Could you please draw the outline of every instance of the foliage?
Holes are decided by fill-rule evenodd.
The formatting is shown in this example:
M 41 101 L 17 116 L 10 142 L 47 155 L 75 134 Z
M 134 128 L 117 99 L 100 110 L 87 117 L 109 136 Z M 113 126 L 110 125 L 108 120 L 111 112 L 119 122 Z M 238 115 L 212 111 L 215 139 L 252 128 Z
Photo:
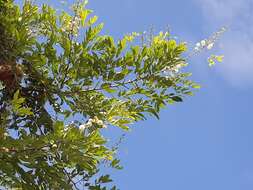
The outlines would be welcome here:
M 182 71 L 187 64 L 183 54 L 187 49 L 186 44 L 172 39 L 168 33 L 160 33 L 148 40 L 143 39 L 143 35 L 135 33 L 125 36 L 117 42 L 110 36 L 100 34 L 104 24 L 96 24 L 97 17 L 92 15 L 92 11 L 85 7 L 86 2 L 79 2 L 74 4 L 72 13 L 63 12 L 57 15 L 55 9 L 47 5 L 39 7 L 26 0 L 21 8 L 11 0 L 1 0 L 0 5 L 0 59 L 0 64 L 6 63 L 11 64 L 13 69 L 17 65 L 22 69 L 23 75 L 21 79 L 16 81 L 19 85 L 1 87 L 0 94 L 0 185 L 9 188 L 34 189 L 81 189 L 82 185 L 91 190 L 108 189 L 102 185 L 111 182 L 109 175 L 103 175 L 97 179 L 93 178 L 100 175 L 99 167 L 102 162 L 111 167 L 120 169 L 119 160 L 115 159 L 116 150 L 108 146 L 107 141 L 102 135 L 102 130 L 107 127 L 117 127 L 127 130 L 135 122 L 146 119 L 147 115 L 152 115 L 159 118 L 159 110 L 169 103 L 182 102 L 184 97 L 192 94 L 192 88 L 199 88 L 199 86 L 187 78 L 191 75 Z M 111 190 L 117 190 L 113 186 Z

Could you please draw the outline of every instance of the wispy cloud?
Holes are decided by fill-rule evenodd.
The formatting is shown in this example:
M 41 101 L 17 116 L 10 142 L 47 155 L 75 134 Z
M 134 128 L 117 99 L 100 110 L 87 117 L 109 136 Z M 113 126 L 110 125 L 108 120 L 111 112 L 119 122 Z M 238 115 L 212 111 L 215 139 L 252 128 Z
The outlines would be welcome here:
M 253 0 L 240 0 L 236 1 L 228 0 L 195 0 L 198 6 L 200 6 L 203 15 L 205 19 L 205 28 L 216 28 L 219 26 L 228 26 L 229 29 L 221 41 L 222 45 L 222 52 L 224 53 L 225 57 L 224 63 L 220 67 L 220 72 L 224 75 L 226 79 L 234 85 L 239 86 L 253 86 L 253 13 Z

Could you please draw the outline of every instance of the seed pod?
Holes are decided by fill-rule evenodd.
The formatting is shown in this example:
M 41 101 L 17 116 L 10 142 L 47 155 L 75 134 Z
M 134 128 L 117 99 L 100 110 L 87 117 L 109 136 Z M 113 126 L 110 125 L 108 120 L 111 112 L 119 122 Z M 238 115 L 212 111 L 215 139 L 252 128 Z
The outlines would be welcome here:
M 5 64 L 7 63 L 1 64 L 0 62 L 0 81 L 9 89 L 13 89 L 17 84 L 19 82 L 23 75 L 22 69 L 21 67 L 17 65 L 13 68 L 12 64 Z

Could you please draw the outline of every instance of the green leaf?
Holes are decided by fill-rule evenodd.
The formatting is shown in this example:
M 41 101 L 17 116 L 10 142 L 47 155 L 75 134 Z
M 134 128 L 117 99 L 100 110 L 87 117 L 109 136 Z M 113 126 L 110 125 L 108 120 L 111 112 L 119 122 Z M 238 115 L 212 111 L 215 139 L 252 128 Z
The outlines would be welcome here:
M 21 116 L 32 115 L 33 113 L 31 110 L 31 108 L 18 108 L 16 111 L 19 116 Z
M 0 91 L 4 89 L 5 87 L 1 81 L 0 82 Z
M 217 56 L 215 57 L 218 62 L 222 62 L 224 57 L 222 54 L 221 56 Z
M 100 88 L 108 92 L 108 93 L 112 93 L 116 92 L 115 88 L 114 90 L 111 84 L 109 83 L 105 83 L 103 84 L 102 84 Z
M 93 16 L 93 17 L 89 19 L 88 24 L 89 26 L 92 25 L 97 21 L 98 17 L 97 16 Z
M 222 62 L 224 57 L 223 55 L 218 56 L 216 55 L 212 55 L 208 58 L 209 66 L 211 66 L 215 65 L 215 61 Z
M 25 102 L 25 98 L 19 97 L 19 93 L 20 93 L 18 89 L 14 94 L 13 98 L 11 102 L 13 110 L 17 115 L 22 116 L 26 116 L 33 115 L 33 111 L 32 113 L 31 108 L 28 107 L 24 108 L 26 107 L 22 107 L 23 103 Z
M 125 73 L 123 72 L 119 72 L 121 73 L 117 73 L 115 74 L 113 79 L 116 81 L 119 81 L 125 78 Z
M 178 96 L 175 96 L 171 97 L 172 100 L 178 102 L 182 102 L 184 100 L 180 97 Z
M 86 10 L 82 10 L 80 13 L 81 23 L 83 27 L 85 24 L 85 23 L 87 16 L 92 12 L 89 10 L 85 9 Z
M 123 169 L 123 167 L 119 165 L 120 161 L 121 160 L 115 159 L 111 162 L 111 167 L 118 169 L 121 169 L 119 170 Z
M 109 175 L 105 175 L 103 176 L 102 176 L 99 178 L 98 183 L 108 183 L 113 181 L 111 180 Z
M 192 85 L 192 88 L 196 89 L 200 89 L 202 87 L 200 85 L 194 84 L 196 85 Z

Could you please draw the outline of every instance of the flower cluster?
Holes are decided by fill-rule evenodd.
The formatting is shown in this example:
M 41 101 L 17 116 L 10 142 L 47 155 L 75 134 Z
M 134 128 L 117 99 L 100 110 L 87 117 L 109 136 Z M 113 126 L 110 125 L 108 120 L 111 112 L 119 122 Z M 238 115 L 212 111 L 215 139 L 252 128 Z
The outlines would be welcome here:
M 215 33 L 208 39 L 201 40 L 200 42 L 196 43 L 195 47 L 194 48 L 195 52 L 198 52 L 206 48 L 207 49 L 209 50 L 212 49 L 215 43 L 226 30 L 226 28 L 225 27 L 221 28 L 218 32 Z
M 81 18 L 80 16 L 74 16 L 73 19 L 70 20 L 63 18 L 63 24 L 62 31 L 65 32 L 69 33 L 69 34 L 77 36 L 79 31 L 80 26 Z
M 80 125 L 79 128 L 81 131 L 85 131 L 84 130 L 89 128 L 95 125 L 97 125 L 101 128 L 107 128 L 107 127 L 102 120 L 98 119 L 98 118 L 96 115 L 94 118 L 90 118 L 87 122 L 87 123 Z
M 181 63 L 180 63 L 176 65 L 171 68 L 171 71 L 175 73 L 178 73 L 181 68 L 185 66 L 185 64 Z
M 182 67 L 186 66 L 186 63 L 181 62 L 183 63 L 179 63 L 177 64 L 172 66 L 168 66 L 163 69 L 163 73 L 167 74 L 166 75 L 166 77 L 174 76 L 176 73 L 180 73 L 178 72 L 180 71 Z
M 196 43 L 196 45 L 194 49 L 196 51 L 200 51 L 202 49 L 207 48 L 209 50 L 213 48 L 214 44 L 214 42 L 207 40 L 201 40 L 200 42 Z

